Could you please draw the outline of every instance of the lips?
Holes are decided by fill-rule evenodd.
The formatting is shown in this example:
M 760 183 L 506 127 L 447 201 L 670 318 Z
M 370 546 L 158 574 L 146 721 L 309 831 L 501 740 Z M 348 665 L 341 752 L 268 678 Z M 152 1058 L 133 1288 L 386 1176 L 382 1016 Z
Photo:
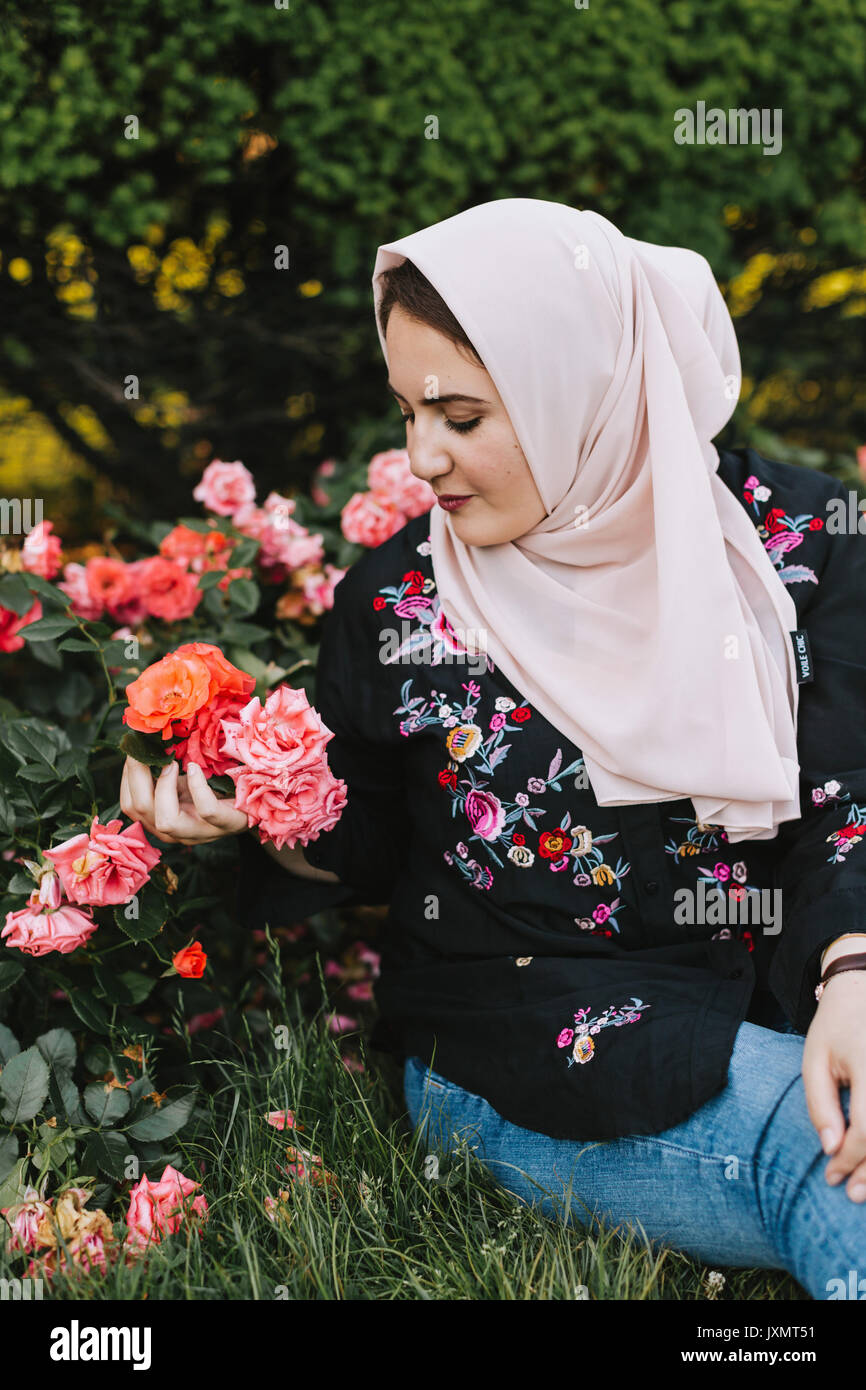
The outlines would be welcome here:
M 437 498 L 439 506 L 448 511 L 455 511 L 472 499 L 473 494 L 463 495 L 453 495 L 443 494 Z

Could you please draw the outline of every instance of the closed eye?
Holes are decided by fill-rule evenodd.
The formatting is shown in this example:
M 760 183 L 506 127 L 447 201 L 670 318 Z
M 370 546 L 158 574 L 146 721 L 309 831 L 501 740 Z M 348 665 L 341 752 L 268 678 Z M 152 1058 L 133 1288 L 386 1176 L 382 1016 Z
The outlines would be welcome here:
M 473 420 L 462 422 L 453 421 L 445 417 L 445 426 L 454 431 L 465 434 L 477 427 L 481 422 L 482 417 L 477 417 Z M 414 413 L 401 414 L 401 419 L 405 422 L 411 422 L 414 418 Z

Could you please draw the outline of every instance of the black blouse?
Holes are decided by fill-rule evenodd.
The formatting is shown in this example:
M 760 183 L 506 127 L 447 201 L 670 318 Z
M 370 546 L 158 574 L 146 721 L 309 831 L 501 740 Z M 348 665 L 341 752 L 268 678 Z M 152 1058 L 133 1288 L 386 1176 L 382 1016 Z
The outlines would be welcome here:
M 742 450 L 721 451 L 719 475 L 745 508 L 797 607 L 802 659 L 798 729 L 802 818 L 782 824 L 776 839 L 728 844 L 724 830 L 697 822 L 691 800 L 601 808 L 589 784 L 580 752 L 495 668 L 480 676 L 471 658 L 447 659 L 430 553 L 429 515 L 417 518 L 350 568 L 323 623 L 315 706 L 335 736 L 327 747 L 332 772 L 347 782 L 348 801 L 339 824 L 305 849 L 309 863 L 337 873 L 341 885 L 316 885 L 287 875 L 249 841 L 247 861 L 258 855 L 247 914 L 272 920 L 342 901 L 389 903 L 372 1045 L 419 1057 L 459 1085 L 486 1098 L 508 1121 L 555 1137 L 582 1140 L 658 1132 L 683 1120 L 724 1086 L 735 1036 L 742 1019 L 768 1023 L 779 1008 L 804 1033 L 814 1013 L 819 953 L 838 934 L 866 928 L 866 548 L 847 489 L 828 476 Z M 386 629 L 405 642 L 401 660 L 387 663 Z

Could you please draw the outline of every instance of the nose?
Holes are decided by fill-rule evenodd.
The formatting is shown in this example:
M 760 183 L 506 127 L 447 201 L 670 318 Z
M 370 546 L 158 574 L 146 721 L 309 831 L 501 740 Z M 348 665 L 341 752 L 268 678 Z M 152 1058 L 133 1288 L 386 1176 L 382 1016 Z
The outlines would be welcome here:
M 453 469 L 453 460 L 447 447 L 443 446 L 441 436 L 437 438 L 438 432 L 432 427 L 434 422 L 428 421 L 426 429 L 419 429 L 417 422 L 412 430 L 411 443 L 407 443 L 411 471 L 418 478 L 430 484 L 437 478 L 447 475 Z

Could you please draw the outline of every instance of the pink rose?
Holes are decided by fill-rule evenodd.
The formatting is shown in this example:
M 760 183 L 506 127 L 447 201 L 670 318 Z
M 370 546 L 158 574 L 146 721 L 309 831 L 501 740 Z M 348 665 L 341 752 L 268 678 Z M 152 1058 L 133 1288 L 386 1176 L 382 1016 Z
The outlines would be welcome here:
M 290 1110 L 283 1111 L 275 1111 L 267 1113 L 266 1120 L 268 1124 L 280 1130 L 287 1128 L 294 1128 L 295 1124 L 295 1120 L 294 1113 Z
M 144 1175 L 130 1192 L 130 1201 L 126 1219 L 128 1231 L 126 1245 L 134 1249 L 143 1249 L 150 1243 L 160 1243 L 165 1234 L 173 1234 L 178 1231 L 185 1216 L 198 1216 L 206 1220 L 208 1205 L 203 1194 L 190 1201 L 191 1195 L 202 1185 L 186 1177 L 168 1163 L 159 1182 L 153 1182 Z
M 255 501 L 255 484 L 252 476 L 244 465 L 239 461 L 228 463 L 215 459 L 206 468 L 199 483 L 193 493 L 193 497 L 200 502 L 209 510 L 219 515 L 233 517 L 241 508 Z
M 306 692 L 283 684 L 271 692 L 263 707 L 256 696 L 243 706 L 236 718 L 223 721 L 224 737 L 222 752 L 243 766 L 238 771 L 249 770 L 269 779 L 277 790 L 286 790 L 294 773 L 323 761 L 327 743 L 333 736 L 309 702 Z
M 36 600 L 31 607 L 23 616 L 19 616 L 13 611 L 0 606 L 0 652 L 10 653 L 19 650 L 24 647 L 25 643 L 23 638 L 19 636 L 21 629 L 38 620 L 42 617 L 42 609 L 40 601 Z
M 82 833 L 45 852 L 45 857 L 55 865 L 66 895 L 72 902 L 100 906 L 127 903 L 149 879 L 152 870 L 161 858 L 161 851 L 150 845 L 146 838 L 141 824 L 136 822 L 120 831 L 121 820 L 114 820 L 102 827 L 97 817 L 93 821 L 89 835 Z
M 65 564 L 63 572 L 64 578 L 56 586 L 70 598 L 72 612 L 86 620 L 98 620 L 104 611 L 103 599 L 93 596 L 87 582 L 85 567 L 82 564 L 72 562 Z
M 334 590 L 347 571 L 329 563 L 324 566 L 324 572 L 317 570 L 304 578 L 303 591 L 308 610 L 317 617 L 334 606 Z
M 356 1030 L 359 1026 L 358 1020 L 346 1015 L 340 1014 L 334 1014 L 328 1017 L 328 1026 L 330 1031 L 334 1033 L 341 1033 Z
M 40 576 L 51 581 L 60 571 L 61 542 L 59 538 L 50 534 L 53 529 L 53 522 L 45 521 L 34 526 L 24 540 L 21 552 L 22 567 L 26 571 Z
M 399 510 L 385 493 L 369 491 L 354 493 L 341 511 L 341 530 L 346 540 L 372 548 L 379 546 L 400 530 L 408 520 L 406 514 Z
M 498 838 L 505 821 L 505 810 L 498 798 L 484 791 L 472 790 L 467 794 L 465 808 L 474 832 L 489 841 Z
M 410 519 L 430 511 L 435 501 L 435 494 L 430 484 L 412 474 L 408 451 L 403 449 L 386 451 L 375 455 L 368 466 L 368 485 L 371 491 L 381 493 L 389 498 L 397 510 Z
M 85 942 L 97 928 L 91 914 L 66 905 L 55 910 L 43 909 L 39 903 L 38 894 L 34 892 L 28 900 L 28 905 L 24 908 L 7 914 L 5 925 L 0 933 L 0 938 L 5 938 L 7 946 L 18 949 L 34 957 L 40 957 L 54 951 L 66 954 L 75 950 Z
M 277 790 L 266 773 L 239 768 L 229 772 L 236 786 L 235 804 L 258 829 L 263 842 L 272 841 L 278 850 L 288 843 L 291 848 L 299 841 L 304 845 L 335 826 L 347 802 L 346 782 L 334 778 L 324 760 L 308 769 L 303 768 L 290 781 L 290 785 L 285 792 Z
M 267 570 L 279 570 L 283 567 L 290 571 L 308 566 L 320 566 L 325 556 L 321 534 L 313 535 L 290 516 L 296 504 L 292 500 L 271 492 L 262 509 L 249 505 L 241 509 L 233 518 L 234 525 L 245 535 L 256 539 L 260 545 L 259 563 Z M 278 573 L 274 576 L 277 581 L 283 576 Z

